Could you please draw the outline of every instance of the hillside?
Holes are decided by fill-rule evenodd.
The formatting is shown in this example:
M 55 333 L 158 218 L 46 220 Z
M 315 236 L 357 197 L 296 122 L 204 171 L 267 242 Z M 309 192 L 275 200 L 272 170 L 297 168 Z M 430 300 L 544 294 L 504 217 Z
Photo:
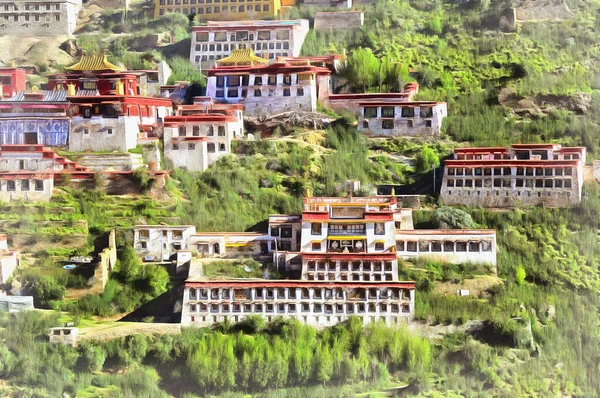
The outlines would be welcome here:
M 235 155 L 223 158 L 202 173 L 172 172 L 168 200 L 156 200 L 148 195 L 111 196 L 99 191 L 66 190 L 48 206 L 3 206 L 0 224 L 12 234 L 22 235 L 21 245 L 32 263 L 19 272 L 19 280 L 31 288 L 38 304 L 70 314 L 1 314 L 0 319 L 0 395 L 59 396 L 214 396 L 340 396 L 400 394 L 408 396 L 600 397 L 600 234 L 600 188 L 594 180 L 585 183 L 583 203 L 571 209 L 521 208 L 500 211 L 466 207 L 455 211 L 458 221 L 471 220 L 474 227 L 496 229 L 499 249 L 497 272 L 477 264 L 442 264 L 431 261 L 401 264 L 400 279 L 417 281 L 416 323 L 409 329 L 394 330 L 377 325 L 363 327 L 352 322 L 318 332 L 295 322 L 277 322 L 267 325 L 255 318 L 239 325 L 221 324 L 212 329 L 188 330 L 176 335 L 134 335 L 99 343 L 87 342 L 76 348 L 51 346 L 36 340 L 50 326 L 70 321 L 92 329 L 98 317 L 116 319 L 160 296 L 170 287 L 168 275 L 151 266 L 142 266 L 125 247 L 128 227 L 136 223 L 187 222 L 204 231 L 246 231 L 259 225 L 272 213 L 297 213 L 307 190 L 317 195 L 337 195 L 347 180 L 360 180 L 365 194 L 379 184 L 397 185 L 430 195 L 413 215 L 417 227 L 436 227 L 441 224 L 438 198 L 431 188 L 432 167 L 423 154 L 426 147 L 442 160 L 457 146 L 506 146 L 512 143 L 551 142 L 588 148 L 588 161 L 600 158 L 600 78 L 600 12 L 595 4 L 581 1 L 549 2 L 550 10 L 538 13 L 549 21 L 506 25 L 508 1 L 462 2 L 381 0 L 367 10 L 364 29 L 353 32 L 310 31 L 302 51 L 308 55 L 347 51 L 351 61 L 360 48 L 370 48 L 377 64 L 362 74 L 346 75 L 345 91 L 358 91 L 365 83 L 374 92 L 416 79 L 421 86 L 418 98 L 448 101 L 448 114 L 440 141 L 367 139 L 357 132 L 354 119 L 338 114 L 335 124 L 319 132 L 296 128 L 275 131 L 270 139 L 236 142 Z M 89 17 L 76 40 L 76 48 L 110 52 L 115 61 L 133 68 L 146 68 L 165 58 L 179 76 L 189 77 L 193 67 L 186 61 L 189 21 L 181 15 L 168 15 L 155 22 L 140 16 L 142 3 L 135 2 L 126 23 L 112 1 L 90 0 L 86 5 Z M 64 278 L 49 256 L 68 257 L 85 241 L 84 251 L 92 251 L 93 241 L 116 225 L 119 232 L 120 263 L 103 294 L 62 301 L 66 289 L 85 288 L 82 278 Z M 25 41 L 1 57 L 28 58 Z M 313 18 L 315 10 L 301 7 L 290 10 L 287 16 Z M 141 45 L 142 38 L 159 33 L 157 47 Z M 64 61 L 41 57 L 32 63 L 51 61 L 49 68 L 60 68 Z M 460 298 L 452 293 L 467 287 L 473 294 Z M 536 15 L 535 2 L 526 2 L 529 15 Z M 57 43 L 40 43 L 54 53 Z M 73 247 L 62 250 L 52 246 L 74 243 Z M 73 209 L 58 214 L 57 208 Z M 108 328 L 114 324 L 100 320 Z

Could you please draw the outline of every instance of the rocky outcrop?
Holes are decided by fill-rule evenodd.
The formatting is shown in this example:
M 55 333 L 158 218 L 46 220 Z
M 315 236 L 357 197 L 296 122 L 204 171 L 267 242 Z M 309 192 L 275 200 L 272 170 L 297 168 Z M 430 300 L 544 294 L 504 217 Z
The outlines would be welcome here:
M 574 112 L 581 115 L 588 113 L 592 100 L 590 93 L 580 92 L 569 95 L 539 94 L 533 96 L 523 97 L 516 94 L 514 90 L 507 88 L 503 88 L 499 93 L 498 100 L 501 105 L 511 108 L 516 113 L 520 115 L 543 116 L 557 110 L 566 110 Z

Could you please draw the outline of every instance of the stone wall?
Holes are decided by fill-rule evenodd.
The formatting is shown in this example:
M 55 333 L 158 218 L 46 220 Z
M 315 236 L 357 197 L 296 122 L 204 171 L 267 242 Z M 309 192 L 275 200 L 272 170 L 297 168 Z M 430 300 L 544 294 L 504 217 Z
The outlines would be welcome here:
M 98 257 L 99 259 L 94 274 L 94 282 L 91 293 L 100 293 L 104 291 L 104 288 L 108 280 L 109 275 L 113 270 L 116 264 L 117 258 L 115 230 L 111 230 L 108 235 L 108 246 L 100 252 Z
M 337 29 L 360 29 L 364 22 L 364 13 L 361 11 L 341 11 L 337 12 L 318 12 L 315 14 L 314 25 L 314 30 Z
M 0 296 L 0 312 L 17 312 L 34 309 L 34 304 L 32 296 Z
M 120 116 L 117 118 L 93 117 L 88 119 L 80 117 L 73 117 L 71 133 L 69 137 L 69 150 L 74 152 L 95 151 L 118 151 L 123 152 L 136 147 L 139 129 L 140 118 L 129 116 Z
M 139 154 L 125 153 L 98 154 L 90 153 L 80 153 L 71 156 L 71 160 L 75 161 L 79 165 L 94 171 L 104 171 L 110 169 L 120 171 L 130 171 L 144 166 L 143 156 Z
M 51 200 L 54 183 L 52 178 L 41 180 L 43 184 L 43 190 L 37 190 L 35 185 L 37 180 L 32 179 L 16 180 L 0 180 L 0 202 L 8 202 L 21 200 L 27 202 L 47 202 Z M 15 182 L 15 190 L 9 191 L 8 188 L 9 181 Z M 23 190 L 23 181 L 29 181 L 29 190 Z

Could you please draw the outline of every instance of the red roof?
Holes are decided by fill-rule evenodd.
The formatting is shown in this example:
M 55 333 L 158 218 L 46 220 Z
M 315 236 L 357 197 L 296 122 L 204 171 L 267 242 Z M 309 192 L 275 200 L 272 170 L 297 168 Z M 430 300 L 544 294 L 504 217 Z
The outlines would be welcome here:
M 165 127 L 171 127 L 180 125 L 184 125 L 188 123 L 209 123 L 216 122 L 221 123 L 232 122 L 236 122 L 238 121 L 237 117 L 219 114 L 210 113 L 208 114 L 199 115 L 181 116 L 166 116 L 164 119 L 164 123 Z
M 446 230 L 442 229 L 420 229 L 418 230 L 396 230 L 396 234 L 411 235 L 496 235 L 496 230 L 492 229 L 471 230 L 453 229 Z
M 468 167 L 483 167 L 487 166 L 494 167 L 569 167 L 567 166 L 576 167 L 581 163 L 577 160 L 520 160 L 516 159 L 506 160 L 499 159 L 497 160 L 445 160 L 445 167 L 457 166 Z
M 327 288 L 331 289 L 336 288 L 344 288 L 348 289 L 359 288 L 394 288 L 415 289 L 415 283 L 411 281 L 393 282 L 371 282 L 320 281 L 284 280 L 253 280 L 249 279 L 241 280 L 209 281 L 197 281 L 188 279 L 185 284 L 186 287 L 238 287 L 243 288 L 248 287 L 270 287 L 274 288 L 299 287 L 312 287 Z
M 331 253 L 333 252 L 320 253 L 302 252 L 302 260 L 322 260 L 326 259 L 333 260 L 354 260 L 352 259 L 367 261 L 374 261 L 397 260 L 396 253 L 392 252 L 374 253 Z
M 432 106 L 441 104 L 445 104 L 445 102 L 427 101 L 390 101 L 386 102 L 368 101 L 363 102 L 359 102 L 359 106 L 365 106 L 363 107 L 374 106 L 399 106 L 406 107 L 427 106 Z
M 208 76 L 228 75 L 235 74 L 271 74 L 294 73 L 315 73 L 325 75 L 330 75 L 331 73 L 329 69 L 320 67 L 316 67 L 308 65 L 293 65 L 283 62 L 277 62 L 267 65 L 243 66 L 216 66 L 208 71 Z

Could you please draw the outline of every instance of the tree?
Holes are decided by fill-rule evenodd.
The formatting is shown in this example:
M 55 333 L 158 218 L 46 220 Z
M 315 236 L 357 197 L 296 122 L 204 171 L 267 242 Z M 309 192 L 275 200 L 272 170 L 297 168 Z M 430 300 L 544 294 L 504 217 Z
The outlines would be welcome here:
M 129 246 L 125 246 L 118 259 L 116 266 L 116 272 L 123 281 L 127 283 L 130 283 L 137 279 L 141 272 L 142 265 L 137 256 L 133 247 Z
M 418 173 L 425 173 L 432 169 L 432 168 L 440 166 L 440 161 L 437 155 L 434 150 L 429 147 L 424 147 L 418 155 L 415 161 L 415 168 Z
M 362 90 L 362 92 L 367 92 L 367 89 L 377 83 L 379 74 L 379 62 L 370 48 L 357 48 L 348 58 L 347 64 L 342 73 L 354 90 Z
M 441 207 L 437 209 L 434 215 L 434 219 L 437 224 L 439 228 L 446 229 L 468 229 L 476 227 L 471 215 L 462 210 L 456 208 L 446 207 Z
M 521 266 L 517 266 L 515 270 L 515 276 L 514 274 L 515 280 L 515 281 L 520 287 L 524 282 L 526 277 L 526 273 L 524 268 Z

